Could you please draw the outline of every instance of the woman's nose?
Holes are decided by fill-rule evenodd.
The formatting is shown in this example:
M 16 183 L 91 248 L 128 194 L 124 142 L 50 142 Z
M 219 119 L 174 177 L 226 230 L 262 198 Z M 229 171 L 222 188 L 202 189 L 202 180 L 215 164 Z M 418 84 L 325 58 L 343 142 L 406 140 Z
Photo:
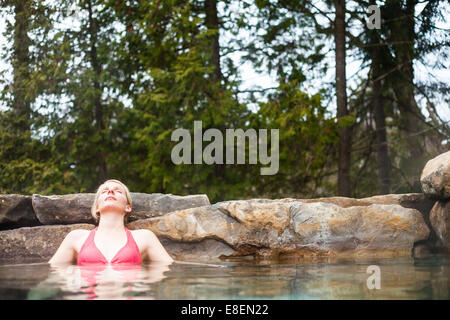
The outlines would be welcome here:
M 108 195 L 110 193 L 114 194 L 114 192 L 111 188 L 111 190 L 108 190 Z

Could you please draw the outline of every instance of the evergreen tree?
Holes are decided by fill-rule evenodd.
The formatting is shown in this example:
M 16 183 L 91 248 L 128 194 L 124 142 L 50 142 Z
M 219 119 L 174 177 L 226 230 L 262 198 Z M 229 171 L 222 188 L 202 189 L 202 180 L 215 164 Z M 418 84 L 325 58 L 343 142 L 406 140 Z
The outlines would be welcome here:
M 47 193 L 64 191 L 64 176 L 55 164 L 54 156 L 51 152 L 52 147 L 47 142 L 43 136 L 47 128 L 45 118 L 38 97 L 48 90 L 52 85 L 46 76 L 56 69 L 50 67 L 43 73 L 38 72 L 51 55 L 47 50 L 47 42 L 43 41 L 41 36 L 53 28 L 50 17 L 53 12 L 53 8 L 44 5 L 43 1 L 19 0 L 19 1 L 2 1 L 2 15 L 6 23 L 4 35 L 9 47 L 4 48 L 2 58 L 11 65 L 12 78 L 8 74 L 8 70 L 3 70 L 1 98 L 4 108 L 0 112 L 0 172 L 0 192 L 29 194 L 34 192 Z M 8 15 L 15 22 L 9 23 Z

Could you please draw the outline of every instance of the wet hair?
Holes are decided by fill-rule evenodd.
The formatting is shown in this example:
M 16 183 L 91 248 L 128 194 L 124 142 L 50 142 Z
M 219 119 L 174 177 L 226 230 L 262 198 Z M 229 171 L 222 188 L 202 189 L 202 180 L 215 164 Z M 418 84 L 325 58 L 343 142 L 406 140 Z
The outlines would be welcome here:
M 113 182 L 118 184 L 122 186 L 122 187 L 125 191 L 125 193 L 127 200 L 127 204 L 131 206 L 132 206 L 132 202 L 131 195 L 127 186 L 118 180 L 112 179 L 110 179 L 101 184 L 97 190 L 94 202 L 91 208 L 91 214 L 97 222 L 98 222 L 100 218 L 100 214 L 97 211 L 98 200 L 100 196 L 102 187 L 107 183 L 109 182 Z

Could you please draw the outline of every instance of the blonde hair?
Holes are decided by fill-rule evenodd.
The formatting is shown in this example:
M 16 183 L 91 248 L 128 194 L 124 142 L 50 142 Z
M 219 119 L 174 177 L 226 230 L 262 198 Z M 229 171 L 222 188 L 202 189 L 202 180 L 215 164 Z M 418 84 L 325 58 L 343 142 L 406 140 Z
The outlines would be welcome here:
M 128 205 L 132 206 L 132 202 L 131 195 L 127 186 L 118 180 L 112 179 L 110 179 L 101 184 L 97 190 L 94 202 L 91 208 L 91 214 L 97 222 L 98 222 L 100 218 L 100 214 L 97 211 L 98 200 L 101 193 L 101 190 L 104 185 L 109 182 L 113 182 L 118 184 L 122 186 L 125 191 L 126 196 Z

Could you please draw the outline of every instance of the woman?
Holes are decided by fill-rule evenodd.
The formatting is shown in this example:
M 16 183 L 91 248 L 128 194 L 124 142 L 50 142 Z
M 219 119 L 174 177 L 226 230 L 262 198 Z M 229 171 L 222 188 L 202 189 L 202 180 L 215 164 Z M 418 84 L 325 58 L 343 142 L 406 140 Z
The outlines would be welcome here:
M 92 215 L 99 221 L 98 227 L 90 231 L 79 229 L 71 231 L 65 238 L 56 252 L 49 262 L 52 265 L 72 263 L 76 261 L 78 265 L 95 264 L 117 264 L 121 263 L 140 264 L 144 260 L 163 262 L 169 264 L 174 261 L 165 250 L 154 233 L 145 229 L 129 231 L 125 226 L 125 218 L 132 210 L 131 196 L 127 187 L 118 180 L 108 180 L 98 188 L 91 211 Z

